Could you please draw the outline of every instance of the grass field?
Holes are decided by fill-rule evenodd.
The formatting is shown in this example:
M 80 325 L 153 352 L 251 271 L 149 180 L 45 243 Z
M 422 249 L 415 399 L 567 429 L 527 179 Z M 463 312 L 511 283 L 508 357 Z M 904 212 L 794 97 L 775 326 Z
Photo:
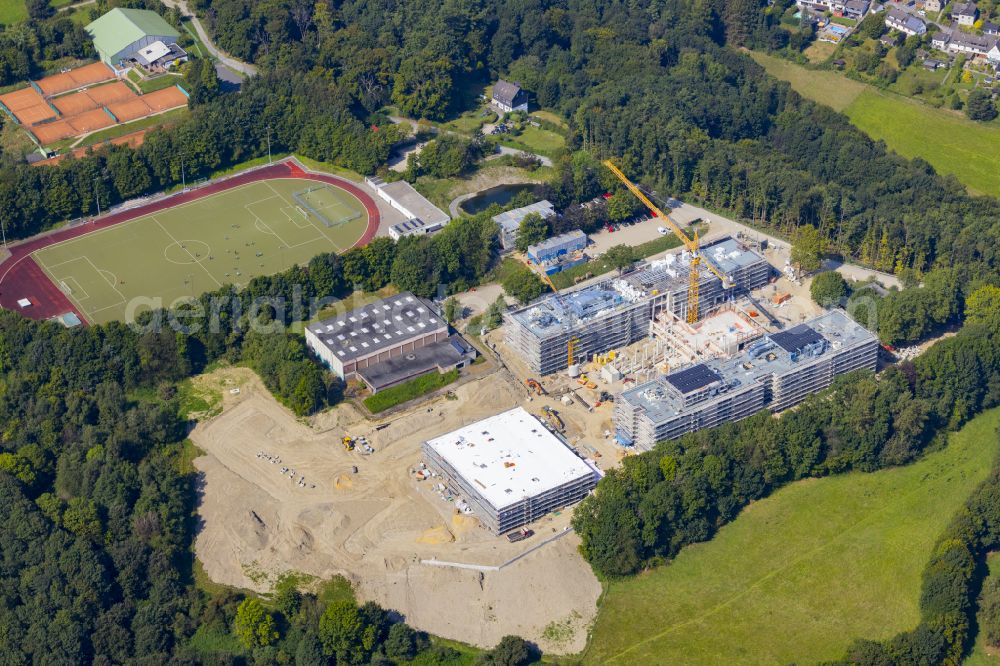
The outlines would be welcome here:
M 91 323 L 130 319 L 151 302 L 168 306 L 178 300 L 219 288 L 224 284 L 244 285 L 254 276 L 278 273 L 296 263 L 303 264 L 320 252 L 343 251 L 351 247 L 367 229 L 367 214 L 361 202 L 346 192 L 332 187 L 324 192 L 320 212 L 336 224 L 330 227 L 295 203 L 292 194 L 317 186 L 317 181 L 302 179 L 277 179 L 247 184 L 48 247 L 35 253 L 34 258 Z
M 403 383 L 383 390 L 364 399 L 365 406 L 373 413 L 379 413 L 395 406 L 437 390 L 458 380 L 460 375 L 459 370 L 454 369 L 444 373 L 432 372 L 425 374 Z
M 736 521 L 722 528 L 712 541 L 688 547 L 670 564 L 643 575 L 607 585 L 584 661 L 588 663 L 641 664 L 803 664 L 839 658 L 854 638 L 886 638 L 917 625 L 921 574 L 936 539 L 973 489 L 987 474 L 998 449 L 994 430 L 1000 425 L 1000 409 L 994 409 L 973 420 L 960 432 L 952 435 L 948 446 L 911 465 L 869 474 L 858 473 L 797 482 L 748 507 Z
M 775 77 L 789 82 L 795 90 L 804 96 L 843 112 L 853 124 L 873 138 L 884 141 L 889 148 L 908 158 L 918 157 L 928 161 L 940 174 L 953 174 L 973 193 L 1000 196 L 1000 120 L 984 123 L 974 122 L 955 112 L 935 108 L 901 96 L 885 93 L 832 71 L 813 71 L 786 60 L 755 52 L 752 57 Z
M 24 20 L 28 17 L 26 5 L 24 0 L 0 0 L 0 24 L 9 25 Z

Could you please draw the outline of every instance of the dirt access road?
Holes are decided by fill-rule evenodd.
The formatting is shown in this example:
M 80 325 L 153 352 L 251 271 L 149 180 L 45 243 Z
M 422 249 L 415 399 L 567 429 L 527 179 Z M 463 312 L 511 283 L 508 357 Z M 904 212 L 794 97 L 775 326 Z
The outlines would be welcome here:
M 602 587 L 577 551 L 578 537 L 570 531 L 508 566 L 493 570 L 547 539 L 564 533 L 571 512 L 547 517 L 535 525 L 536 536 L 516 545 L 486 532 L 472 516 L 461 515 L 425 482 L 418 482 L 410 472 L 419 462 L 421 441 L 511 407 L 525 399 L 525 392 L 498 373 L 456 388 L 457 400 L 439 398 L 397 417 L 379 432 L 350 405 L 342 405 L 308 422 L 297 420 L 273 399 L 248 369 L 223 369 L 196 381 L 210 384 L 225 397 L 221 414 L 196 426 L 190 438 L 205 454 L 194 461 L 202 476 L 201 527 L 196 539 L 196 552 L 210 578 L 220 583 L 267 592 L 280 574 L 291 570 L 325 578 L 341 573 L 353 583 L 360 599 L 375 601 L 402 614 L 414 627 L 446 637 L 483 646 L 493 645 L 505 634 L 517 634 L 537 642 L 546 652 L 571 653 L 582 651 Z M 345 451 L 339 442 L 344 433 L 367 436 L 377 452 L 370 456 Z M 472 569 L 425 564 L 426 559 L 473 565 Z M 294 469 L 294 479 L 281 468 Z

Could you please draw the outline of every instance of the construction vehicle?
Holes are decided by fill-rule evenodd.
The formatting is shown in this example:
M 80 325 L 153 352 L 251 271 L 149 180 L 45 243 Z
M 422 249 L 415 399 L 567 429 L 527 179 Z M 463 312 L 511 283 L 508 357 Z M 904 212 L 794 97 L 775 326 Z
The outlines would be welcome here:
M 615 166 L 611 160 L 606 160 L 602 163 L 652 212 L 654 216 L 663 220 L 669 227 L 677 238 L 681 240 L 691 257 L 687 307 L 687 322 L 692 325 L 699 320 L 699 267 L 702 263 L 722 281 L 723 287 L 730 288 L 734 286 L 732 278 L 725 274 L 700 254 L 700 241 L 696 230 L 693 239 L 689 237 L 675 221 L 662 211 L 619 169 Z
M 345 451 L 349 452 L 355 450 L 355 445 L 353 439 L 349 436 L 343 436 L 343 444 Z
M 526 385 L 538 395 L 543 396 L 547 394 L 547 393 L 540 383 L 536 380 L 532 378 L 528 378 L 526 381 Z
M 531 530 L 526 528 L 522 528 L 508 533 L 506 536 L 509 542 L 513 543 L 521 541 L 530 537 L 535 533 Z
M 564 431 L 565 425 L 561 418 L 555 410 L 546 405 L 542 407 L 543 412 L 543 416 L 553 428 L 560 432 Z

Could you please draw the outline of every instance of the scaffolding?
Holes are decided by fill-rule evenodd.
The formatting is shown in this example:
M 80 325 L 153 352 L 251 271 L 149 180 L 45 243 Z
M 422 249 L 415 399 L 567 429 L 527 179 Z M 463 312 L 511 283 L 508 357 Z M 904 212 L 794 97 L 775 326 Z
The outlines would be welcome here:
M 568 368 L 568 343 L 575 338 L 573 356 L 579 359 L 590 359 L 595 355 L 627 346 L 650 336 L 650 322 L 662 311 L 670 312 L 679 319 L 686 320 L 690 270 L 686 251 L 641 265 L 628 274 L 606 279 L 586 288 L 561 293 L 506 315 L 506 343 L 534 372 L 544 375 Z M 711 271 L 702 269 L 698 272 L 701 317 L 713 312 L 738 295 L 764 286 L 771 277 L 771 268 L 764 258 L 728 236 L 701 249 L 733 276 L 736 285 L 727 289 Z
M 741 354 L 729 358 L 704 360 L 638 385 L 616 399 L 615 415 L 616 437 L 623 445 L 649 451 L 657 442 L 678 437 L 686 433 L 745 418 L 764 408 L 777 412 L 796 405 L 811 395 L 828 387 L 836 376 L 859 369 L 876 369 L 878 341 L 875 336 L 852 320 L 843 311 L 834 310 L 810 321 L 780 332 L 769 334 L 747 345 Z

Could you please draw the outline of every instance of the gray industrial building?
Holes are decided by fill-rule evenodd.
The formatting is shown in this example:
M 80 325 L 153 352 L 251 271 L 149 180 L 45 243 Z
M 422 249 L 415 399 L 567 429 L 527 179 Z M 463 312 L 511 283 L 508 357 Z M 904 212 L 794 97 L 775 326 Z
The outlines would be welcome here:
M 686 320 L 690 267 L 689 254 L 682 252 L 641 265 L 626 275 L 610 278 L 583 289 L 557 294 L 506 315 L 506 344 L 518 353 L 535 373 L 546 375 L 568 367 L 568 343 L 575 338 L 574 357 L 581 359 L 631 344 L 648 336 L 650 320 L 665 309 Z M 726 288 L 719 279 L 702 264 L 699 268 L 699 311 L 701 317 L 738 295 L 766 285 L 773 270 L 764 258 L 733 238 L 728 237 L 703 246 L 701 253 L 732 279 L 734 286 Z
M 431 468 L 441 474 L 451 491 L 465 499 L 484 526 L 496 534 L 502 534 L 526 525 L 549 513 L 581 500 L 593 489 L 600 477 L 598 469 L 574 453 L 559 435 L 549 431 L 539 420 L 520 406 L 474 423 L 426 442 L 422 446 L 424 457 Z
M 341 379 L 350 379 L 368 370 L 370 376 L 380 376 L 369 368 L 398 357 L 415 362 L 420 358 L 405 359 L 417 350 L 437 343 L 447 343 L 449 336 L 448 324 L 424 301 L 407 291 L 356 309 L 343 315 L 308 325 L 304 333 L 307 346 Z M 434 360 L 440 360 L 448 354 L 436 356 Z M 393 367 L 397 375 L 402 369 Z
M 643 384 L 621 394 L 616 401 L 615 414 L 616 437 L 620 443 L 649 451 L 657 442 L 676 438 L 686 433 L 747 417 L 764 408 L 777 412 L 796 405 L 810 395 L 828 387 L 836 376 L 858 369 L 876 369 L 878 342 L 873 334 L 852 320 L 842 310 L 834 310 L 787 330 L 769 334 L 737 356 L 723 360 L 716 359 L 696 364 Z

